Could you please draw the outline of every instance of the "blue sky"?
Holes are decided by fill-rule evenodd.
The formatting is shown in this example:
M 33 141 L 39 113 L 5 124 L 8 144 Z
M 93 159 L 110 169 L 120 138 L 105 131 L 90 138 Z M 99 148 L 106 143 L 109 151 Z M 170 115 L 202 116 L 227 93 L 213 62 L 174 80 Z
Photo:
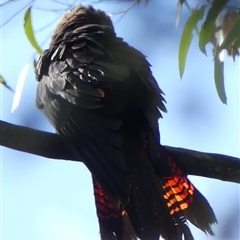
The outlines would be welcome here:
M 208 47 L 209 58 L 200 53 L 197 47 L 197 41 L 193 42 L 187 61 L 186 69 L 183 79 L 179 78 L 177 60 L 178 46 L 186 11 L 184 11 L 179 27 L 175 29 L 176 3 L 150 1 L 146 8 L 144 4 L 136 7 L 124 16 L 116 15 L 113 19 L 117 35 L 122 37 L 131 45 L 143 52 L 147 57 L 152 66 L 153 73 L 166 96 L 168 113 L 160 120 L 161 140 L 162 144 L 208 152 L 218 153 L 240 157 L 239 148 L 240 143 L 239 116 L 239 59 L 235 63 L 228 57 L 225 63 L 225 84 L 228 101 L 228 105 L 222 104 L 217 95 L 214 84 L 213 75 L 213 66 L 211 54 L 211 46 Z M 1 147 L 2 220 L 2 240 L 9 240 L 21 239 L 28 240 L 75 240 L 79 239 L 90 240 L 96 240 L 100 239 L 93 197 L 91 180 L 89 172 L 81 163 L 62 161 L 55 161 Z M 209 237 L 192 227 L 196 240 L 214 239 L 221 240 L 225 239 L 232 240 L 238 239 L 239 233 L 239 185 L 211 179 L 189 176 L 194 184 L 207 198 L 215 211 L 219 224 L 214 227 L 216 238 Z M 18 76 L 24 66 L 30 59 L 34 51 L 25 37 L 23 27 L 23 14 L 20 14 L 1 30 L 1 72 L 11 86 L 15 88 Z M 35 107 L 35 92 L 37 83 L 31 66 L 27 78 L 19 108 L 12 115 L 11 110 L 13 94 L 4 88 L 1 89 L 1 119 L 8 122 L 48 131 L 55 132 L 41 113 Z M 35 11 L 33 16 L 34 27 L 38 28 L 55 18 L 57 14 Z M 116 4 L 97 4 L 94 6 L 110 12 L 117 12 L 129 5 Z M 40 43 L 51 31 L 54 26 L 36 35 Z M 13 7 L 3 11 L 2 17 L 4 21 L 16 11 Z M 60 7 L 55 3 L 45 0 L 40 2 L 42 7 Z M 231 217 L 235 217 L 238 222 L 231 222 Z M 228 224 L 228 233 L 223 231 Z

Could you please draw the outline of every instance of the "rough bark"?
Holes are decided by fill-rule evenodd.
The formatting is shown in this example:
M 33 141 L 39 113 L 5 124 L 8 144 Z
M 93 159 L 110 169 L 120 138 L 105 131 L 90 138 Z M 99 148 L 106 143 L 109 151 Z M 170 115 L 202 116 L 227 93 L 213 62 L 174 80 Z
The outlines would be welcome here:
M 45 157 L 47 158 L 56 159 L 77 161 L 81 161 L 81 159 L 76 159 L 74 155 L 69 150 L 65 143 L 61 140 L 57 134 L 37 130 L 21 126 L 15 125 L 2 121 L 0 121 L 0 145 L 8 148 Z M 240 183 L 240 159 L 235 157 L 228 156 L 220 154 L 208 153 L 201 152 L 180 148 L 165 146 L 171 154 L 177 158 L 185 168 L 187 174 L 200 176 L 238 183 Z

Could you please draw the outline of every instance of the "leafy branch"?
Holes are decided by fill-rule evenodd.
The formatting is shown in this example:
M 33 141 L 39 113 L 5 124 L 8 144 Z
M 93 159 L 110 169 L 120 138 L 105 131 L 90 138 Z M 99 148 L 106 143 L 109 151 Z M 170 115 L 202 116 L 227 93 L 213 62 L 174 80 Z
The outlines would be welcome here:
M 213 0 L 205 1 L 193 8 L 190 7 L 187 1 L 183 0 L 179 0 L 179 5 L 183 6 L 184 4 L 191 13 L 184 27 L 179 48 L 178 61 L 179 59 L 179 69 L 180 77 L 182 78 L 185 68 L 187 56 L 193 37 L 193 31 L 197 32 L 199 40 L 199 50 L 207 56 L 206 45 L 210 42 L 213 46 L 214 72 L 214 79 L 217 92 L 221 101 L 226 104 L 227 100 L 224 84 L 224 49 L 235 61 L 235 57 L 239 55 L 240 41 L 240 36 L 239 32 L 240 26 L 240 6 L 236 7 L 228 7 L 229 0 Z M 198 30 L 198 25 L 201 24 L 201 31 Z

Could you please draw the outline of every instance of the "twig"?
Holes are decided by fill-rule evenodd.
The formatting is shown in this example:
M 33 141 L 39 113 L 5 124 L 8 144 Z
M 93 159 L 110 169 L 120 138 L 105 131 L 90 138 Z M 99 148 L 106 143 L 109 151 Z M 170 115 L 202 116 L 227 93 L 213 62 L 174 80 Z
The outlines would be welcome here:
M 0 26 L 1 29 L 3 26 L 4 26 L 14 18 L 25 9 L 29 6 L 34 4 L 35 0 L 32 0 L 25 5 L 19 10 L 14 14 L 5 22 Z

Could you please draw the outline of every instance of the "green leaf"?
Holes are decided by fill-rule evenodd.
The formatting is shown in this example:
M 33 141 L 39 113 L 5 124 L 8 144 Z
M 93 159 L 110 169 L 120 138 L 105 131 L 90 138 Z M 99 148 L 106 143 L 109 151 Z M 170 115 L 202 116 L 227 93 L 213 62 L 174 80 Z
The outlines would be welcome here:
M 227 99 L 225 91 L 224 80 L 224 63 L 220 61 L 220 60 L 217 56 L 214 60 L 214 77 L 216 89 L 219 97 L 221 101 L 225 104 L 227 104 Z
M 208 12 L 205 20 L 203 24 L 202 25 L 199 36 L 199 47 L 201 51 L 205 54 L 206 54 L 206 50 L 205 47 L 208 42 L 210 42 L 210 40 L 214 31 L 215 23 L 216 20 L 219 14 L 229 0 L 214 0 L 211 7 Z
M 13 92 L 14 92 L 14 91 L 7 83 L 4 78 L 0 75 L 0 83 L 2 84 L 8 89 Z
M 239 12 L 237 17 L 232 25 L 228 30 L 227 34 L 219 48 L 219 50 L 226 49 L 228 49 L 233 42 L 236 48 L 240 48 L 240 12 Z
M 32 25 L 31 14 L 31 7 L 29 7 L 26 11 L 24 17 L 24 29 L 27 37 L 31 44 L 40 55 L 41 55 L 43 51 L 42 50 L 39 46 L 35 39 Z
M 183 33 L 182 34 L 180 43 L 178 56 L 179 66 L 180 77 L 182 78 L 184 71 L 185 67 L 186 59 L 188 52 L 193 36 L 192 37 L 192 32 L 196 27 L 198 22 L 202 19 L 204 14 L 205 6 L 200 7 L 202 8 L 193 11 L 192 14 L 187 21 L 184 27 Z
M 33 66 L 35 71 L 37 64 L 37 62 L 34 58 L 33 62 Z

